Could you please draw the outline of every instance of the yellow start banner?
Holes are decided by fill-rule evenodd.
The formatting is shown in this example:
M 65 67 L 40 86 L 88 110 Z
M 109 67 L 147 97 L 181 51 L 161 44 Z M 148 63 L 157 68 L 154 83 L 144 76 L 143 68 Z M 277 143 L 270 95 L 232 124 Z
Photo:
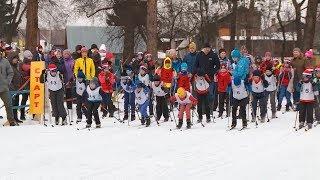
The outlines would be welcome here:
M 45 69 L 45 62 L 41 61 L 37 61 L 35 62 L 31 62 L 30 77 L 30 113 L 33 114 L 43 114 L 44 112 L 44 84 L 40 83 L 40 77 L 43 69 Z

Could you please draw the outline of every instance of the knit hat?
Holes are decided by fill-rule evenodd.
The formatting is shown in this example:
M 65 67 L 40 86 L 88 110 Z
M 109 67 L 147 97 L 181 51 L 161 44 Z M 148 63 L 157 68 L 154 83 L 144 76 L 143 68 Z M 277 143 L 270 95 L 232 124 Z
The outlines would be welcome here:
M 81 71 L 83 70 L 79 70 L 77 76 L 77 78 L 80 78 L 85 79 L 85 74 Z
M 33 57 L 33 53 L 32 55 L 31 51 L 27 50 L 25 52 L 24 50 L 23 56 L 24 54 L 24 58 L 29 59 L 31 60 Z
M 78 51 L 82 49 L 82 45 L 77 45 L 75 48 L 76 51 Z
M 161 81 L 161 79 L 159 75 L 157 74 L 155 74 L 153 78 L 153 81 Z
M 86 47 L 82 47 L 81 50 L 81 52 L 88 52 L 88 49 Z
M 148 70 L 146 66 L 142 65 L 141 67 L 140 65 L 140 70 L 148 71 L 146 70 Z
M 224 52 L 226 53 L 226 49 L 222 48 L 220 50 L 219 48 L 219 53 L 220 55 L 223 51 Z
M 98 46 L 96 44 L 92 44 L 91 47 L 91 49 L 98 49 Z
M 185 97 L 186 96 L 186 92 L 184 88 L 180 87 L 177 89 L 177 91 L 178 97 L 181 98 Z
M 252 76 L 259 76 L 260 77 L 261 76 L 261 72 L 258 70 L 254 70 L 252 74 L 254 75 Z
M 294 48 L 293 51 L 296 51 L 301 52 L 301 49 L 299 48 Z
M 181 71 L 187 71 L 188 67 L 189 66 L 185 63 L 182 63 L 181 66 Z
M 239 76 L 235 76 L 234 79 L 234 84 L 235 86 L 239 86 L 241 83 L 241 78 Z
M 231 52 L 231 57 L 234 58 L 240 58 L 241 56 L 241 55 L 240 51 L 236 48 Z
M 206 42 L 203 47 L 204 48 L 211 48 L 211 46 L 209 42 Z
M 189 45 L 189 50 L 191 48 L 196 49 L 197 47 L 195 42 L 191 42 Z
M 305 56 L 308 58 L 313 58 L 314 54 L 313 55 L 313 50 L 311 49 L 308 51 L 306 51 Z
M 57 66 L 54 64 L 49 64 L 48 67 L 49 70 L 52 71 L 57 70 Z
M 314 69 L 306 69 L 303 73 L 304 76 L 312 76 L 313 70 Z

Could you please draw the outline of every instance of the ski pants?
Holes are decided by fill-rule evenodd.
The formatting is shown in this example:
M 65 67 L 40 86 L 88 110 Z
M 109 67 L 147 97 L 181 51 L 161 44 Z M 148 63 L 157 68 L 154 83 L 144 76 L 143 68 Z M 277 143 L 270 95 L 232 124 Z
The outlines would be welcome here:
M 135 114 L 135 94 L 134 92 L 130 93 L 126 92 L 124 94 L 124 113 L 127 115 L 129 111 L 129 107 L 130 105 L 131 116 L 134 116 Z
M 60 118 L 58 117 L 65 118 L 67 115 L 67 113 L 64 106 L 64 94 L 63 89 L 59 89 L 61 90 L 53 91 L 49 90 L 49 96 L 51 104 L 52 110 L 52 116 L 56 118 Z
M 73 94 L 72 96 L 73 92 L 72 93 L 73 89 L 74 88 L 67 88 L 65 89 L 66 93 L 65 91 L 67 102 L 67 109 L 72 109 L 73 101 Z
M 153 107 L 153 98 L 154 100 L 153 93 L 153 89 L 149 87 L 149 91 L 150 91 L 149 95 L 150 99 L 149 104 L 149 114 L 152 115 L 154 114 L 153 110 L 154 112 Z
M 11 103 L 10 102 L 9 91 L 3 91 L 5 92 L 0 92 L 0 97 L 4 104 L 6 113 L 7 115 L 7 119 L 9 122 L 10 123 L 16 122 L 15 121 L 13 115 Z
M 19 104 L 21 104 L 21 107 L 22 106 L 26 105 L 27 99 L 28 101 L 28 94 L 22 94 L 21 93 L 22 97 L 21 103 L 20 102 L 20 94 L 16 94 L 17 95 L 13 96 L 12 101 L 12 106 L 19 106 Z M 25 118 L 25 108 L 21 108 L 20 111 L 20 115 L 21 119 L 24 118 Z M 17 111 L 18 111 L 17 109 L 13 109 L 13 115 L 15 120 L 18 120 Z
M 280 106 L 281 107 L 283 99 L 284 99 L 284 97 L 286 98 L 286 102 L 287 102 L 286 106 L 292 106 L 291 99 L 291 93 L 287 90 L 287 86 L 281 85 L 279 89 L 279 97 L 278 106 Z
M 169 118 L 169 111 L 168 107 L 167 98 L 164 96 L 156 96 L 156 116 L 158 117 L 155 117 L 159 120 L 161 118 L 162 114 L 164 118 L 167 119 Z
M 141 115 L 142 119 L 146 119 L 148 116 L 148 112 L 149 100 L 145 101 L 143 104 L 139 104 L 139 111 Z
M 77 119 L 82 119 L 82 117 L 83 113 L 86 117 L 87 112 L 86 108 L 88 108 L 83 106 L 83 105 L 85 102 L 85 100 L 83 96 L 77 95 L 76 100 L 76 105 Z
M 94 116 L 94 120 L 96 125 L 101 124 L 100 121 L 99 115 L 98 113 L 98 109 L 101 103 L 102 102 L 92 102 L 88 101 L 87 104 L 87 124 L 91 125 L 92 123 L 92 116 Z
M 223 112 L 224 111 L 225 111 L 224 107 L 226 106 L 226 113 L 228 117 L 230 114 L 230 109 L 229 98 L 229 94 L 226 92 L 220 92 L 218 93 L 219 97 L 219 115 L 221 114 L 222 116 Z
M 200 120 L 202 120 L 203 112 L 205 112 L 206 116 L 206 117 L 209 121 L 210 117 L 210 111 L 208 99 L 208 94 L 198 94 L 197 97 L 198 101 L 197 108 L 199 119 Z
M 242 120 L 243 125 L 246 125 L 247 124 L 246 115 L 246 109 L 248 102 L 248 98 L 245 98 L 240 100 L 233 98 L 232 111 L 232 125 L 235 126 L 237 125 L 237 116 L 238 106 L 239 108 L 239 115 Z
M 265 91 L 266 97 L 266 103 L 268 104 L 270 98 L 271 109 L 272 113 L 276 113 L 276 91 Z
M 256 117 L 257 113 L 256 114 L 257 110 L 258 104 L 259 102 L 260 114 L 261 118 L 265 118 L 266 117 L 267 109 L 267 104 L 266 99 L 265 92 L 261 92 L 263 93 L 252 93 L 252 116 L 255 117 Z
M 190 121 L 190 116 L 191 118 L 190 112 L 192 104 L 191 103 L 189 104 L 180 104 L 179 107 L 179 111 L 178 115 L 179 121 L 182 120 L 183 120 L 183 117 L 185 111 L 186 115 L 187 121 Z
M 310 102 L 308 103 L 300 102 L 299 111 L 299 122 L 301 123 L 305 123 L 306 121 L 309 125 L 310 122 L 312 125 L 313 121 L 313 111 L 315 103 L 314 102 L 310 103 Z
M 299 104 L 300 98 L 300 90 L 296 82 L 294 85 L 293 99 L 293 103 L 295 104 Z
M 103 103 L 101 103 L 105 106 L 104 107 L 102 110 L 102 111 L 105 116 L 108 112 L 111 113 L 112 113 L 114 109 L 112 99 L 112 93 L 105 93 L 105 95 L 103 97 Z

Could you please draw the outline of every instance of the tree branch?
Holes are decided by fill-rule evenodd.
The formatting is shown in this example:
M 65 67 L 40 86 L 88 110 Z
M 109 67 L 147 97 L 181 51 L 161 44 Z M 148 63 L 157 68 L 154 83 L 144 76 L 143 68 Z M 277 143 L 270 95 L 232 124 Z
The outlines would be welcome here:
M 110 7 L 106 7 L 95 10 L 94 12 L 88 15 L 89 14 L 86 14 L 87 18 L 89 18 L 96 14 L 97 13 L 101 11 L 105 11 L 115 8 L 112 6 Z

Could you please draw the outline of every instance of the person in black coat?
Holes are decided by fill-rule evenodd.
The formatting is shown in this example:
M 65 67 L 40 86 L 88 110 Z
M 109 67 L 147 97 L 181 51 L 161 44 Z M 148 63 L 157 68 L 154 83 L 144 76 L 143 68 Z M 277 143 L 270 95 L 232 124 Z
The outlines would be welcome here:
M 212 49 L 210 44 L 209 43 L 205 43 L 202 50 L 197 55 L 194 66 L 193 70 L 193 74 L 197 74 L 201 71 L 204 71 L 204 74 L 208 76 L 210 81 L 209 84 L 210 85 L 209 90 L 209 98 L 210 102 L 213 102 L 214 98 L 215 86 L 214 81 L 214 77 L 217 72 L 220 68 L 220 61 L 218 56 Z

